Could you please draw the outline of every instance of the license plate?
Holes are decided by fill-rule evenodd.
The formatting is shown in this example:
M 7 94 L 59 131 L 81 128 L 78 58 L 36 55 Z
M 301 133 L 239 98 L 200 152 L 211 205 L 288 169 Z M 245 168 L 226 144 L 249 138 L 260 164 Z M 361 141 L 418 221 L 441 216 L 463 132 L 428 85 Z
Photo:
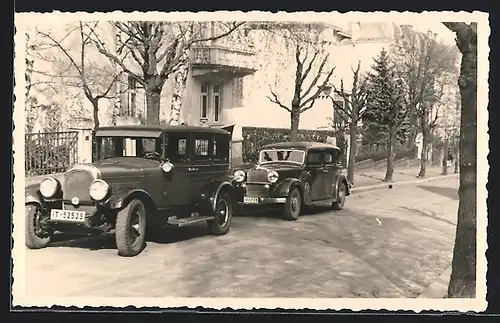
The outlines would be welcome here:
M 52 209 L 51 212 L 50 219 L 52 220 L 70 222 L 84 222 L 86 213 L 83 211 L 76 211 L 62 210 Z
M 244 197 L 244 203 L 255 204 L 259 203 L 259 198 L 257 197 Z

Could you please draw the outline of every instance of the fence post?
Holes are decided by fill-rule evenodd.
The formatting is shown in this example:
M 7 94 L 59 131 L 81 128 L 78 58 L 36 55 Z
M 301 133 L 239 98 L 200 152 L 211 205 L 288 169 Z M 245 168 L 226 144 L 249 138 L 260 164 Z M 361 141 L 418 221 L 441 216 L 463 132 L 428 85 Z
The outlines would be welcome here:
M 74 127 L 70 129 L 78 132 L 78 142 L 77 146 L 78 152 L 78 164 L 88 163 L 92 163 L 92 129 L 85 127 Z

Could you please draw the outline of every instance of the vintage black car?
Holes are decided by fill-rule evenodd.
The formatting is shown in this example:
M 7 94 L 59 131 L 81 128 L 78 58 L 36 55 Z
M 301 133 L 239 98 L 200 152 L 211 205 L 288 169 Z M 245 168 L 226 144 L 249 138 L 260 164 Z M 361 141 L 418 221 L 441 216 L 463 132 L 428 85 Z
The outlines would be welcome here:
M 64 180 L 60 181 L 53 177 L 48 177 L 39 184 L 26 188 L 26 220 L 25 241 L 27 248 L 38 249 L 48 245 L 55 231 L 79 233 L 114 232 L 119 256 L 135 256 L 144 250 L 146 232 L 158 233 L 160 228 L 167 226 L 184 226 L 207 221 L 210 234 L 223 235 L 229 231 L 233 212 L 232 189 L 229 164 L 229 153 L 230 133 L 222 129 L 186 126 L 126 126 L 104 127 L 96 129 L 96 159 L 93 163 L 74 166 L 64 174 Z
M 341 210 L 344 205 L 346 196 L 350 195 L 350 190 L 341 161 L 341 153 L 339 148 L 330 144 L 314 142 L 289 142 L 270 144 L 262 147 L 259 153 L 259 159 L 256 166 L 246 171 L 239 169 L 234 172 L 233 179 L 237 201 L 243 207 L 250 205 L 283 204 L 283 217 L 288 220 L 297 220 L 304 206 L 322 205 L 329 203 L 334 210 Z

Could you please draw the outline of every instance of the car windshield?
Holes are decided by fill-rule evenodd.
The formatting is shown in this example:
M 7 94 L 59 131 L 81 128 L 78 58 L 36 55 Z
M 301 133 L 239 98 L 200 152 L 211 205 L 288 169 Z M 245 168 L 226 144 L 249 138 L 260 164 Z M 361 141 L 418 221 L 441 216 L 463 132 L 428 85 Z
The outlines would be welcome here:
M 133 138 L 135 137 L 97 137 L 96 139 L 98 150 L 97 156 L 98 160 L 116 157 L 145 157 L 162 156 L 162 149 L 161 138 L 147 137 Z
M 262 150 L 259 155 L 259 164 L 262 164 L 274 162 L 288 162 L 300 164 L 304 163 L 305 153 L 303 150 L 285 149 L 271 149 L 267 150 Z

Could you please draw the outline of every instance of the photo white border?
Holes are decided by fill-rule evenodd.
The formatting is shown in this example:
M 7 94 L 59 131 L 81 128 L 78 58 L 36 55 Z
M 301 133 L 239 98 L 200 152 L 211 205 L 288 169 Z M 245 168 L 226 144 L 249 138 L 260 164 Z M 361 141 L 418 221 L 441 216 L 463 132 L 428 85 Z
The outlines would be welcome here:
M 14 264 L 12 293 L 14 306 L 75 306 L 80 308 L 84 306 L 104 306 L 123 307 L 131 305 L 137 307 L 187 307 L 194 308 L 199 306 L 216 309 L 289 309 L 334 310 L 349 309 L 356 311 L 371 309 L 402 310 L 412 310 L 418 312 L 425 310 L 446 311 L 483 311 L 486 307 L 486 278 L 487 262 L 485 253 L 487 249 L 486 231 L 487 225 L 486 187 L 489 168 L 487 157 L 489 152 L 488 117 L 488 105 L 489 43 L 490 30 L 487 12 L 426 12 L 418 13 L 393 11 L 389 12 L 351 12 L 343 14 L 336 12 L 315 12 L 275 13 L 255 11 L 244 13 L 240 11 L 195 12 L 173 12 L 169 13 L 151 12 L 141 12 L 125 13 L 117 11 L 109 13 L 95 12 L 64 13 L 56 11 L 51 13 L 15 13 L 15 21 L 16 33 L 14 37 L 15 47 L 14 69 L 15 73 L 15 100 L 13 117 L 15 127 L 13 132 L 14 178 L 13 246 L 12 255 Z M 25 81 L 24 77 L 25 63 L 25 44 L 24 31 L 26 26 L 57 18 L 59 22 L 81 20 L 161 20 L 168 21 L 191 20 L 217 20 L 221 21 L 244 20 L 263 21 L 267 20 L 282 21 L 324 21 L 334 23 L 339 20 L 378 21 L 391 20 L 397 23 L 410 23 L 414 18 L 422 19 L 422 16 L 437 21 L 474 21 L 478 22 L 477 103 L 477 146 L 477 257 L 476 298 L 472 299 L 368 299 L 284 298 L 179 298 L 175 297 L 155 298 L 110 298 L 98 297 L 32 298 L 25 296 L 25 263 L 23 189 L 25 181 L 24 168 L 24 131 L 25 127 L 24 102 Z

